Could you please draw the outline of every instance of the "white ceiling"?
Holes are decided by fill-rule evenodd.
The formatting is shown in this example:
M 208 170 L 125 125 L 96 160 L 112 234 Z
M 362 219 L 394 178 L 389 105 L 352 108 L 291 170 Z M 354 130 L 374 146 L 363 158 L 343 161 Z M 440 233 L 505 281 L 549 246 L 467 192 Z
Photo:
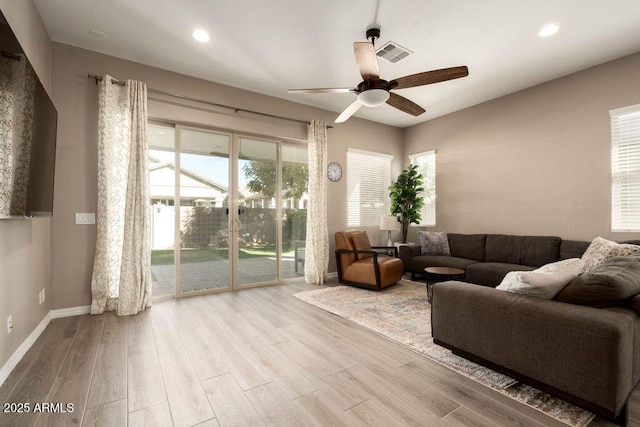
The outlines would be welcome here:
M 365 30 L 374 23 L 380 26 L 383 33 L 375 45 L 380 46 L 391 40 L 414 52 L 396 65 L 380 60 L 381 77 L 387 80 L 432 69 L 468 65 L 469 77 L 396 92 L 423 106 L 427 112 L 415 118 L 386 105 L 375 108 L 361 108 L 355 116 L 399 127 L 409 126 L 617 58 L 640 51 L 640 0 L 332 0 L 34 0 L 52 40 L 208 80 L 334 111 L 336 116 L 356 98 L 353 93 L 292 95 L 287 93 L 288 88 L 355 87 L 361 80 L 354 60 L 352 42 L 366 41 Z M 191 32 L 198 27 L 207 29 L 212 40 L 202 45 L 192 39 Z M 546 23 L 557 23 L 561 29 L 553 36 L 543 39 L 536 34 Z

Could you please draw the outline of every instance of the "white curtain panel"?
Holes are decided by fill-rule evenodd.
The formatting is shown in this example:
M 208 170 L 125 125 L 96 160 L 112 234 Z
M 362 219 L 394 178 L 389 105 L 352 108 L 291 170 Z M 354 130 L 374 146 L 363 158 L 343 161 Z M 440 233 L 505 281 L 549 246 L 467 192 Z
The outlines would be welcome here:
M 150 212 L 148 166 L 147 115 L 147 89 L 144 83 L 128 80 L 124 86 L 112 83 L 112 77 L 106 75 L 100 83 L 99 91 L 98 146 L 98 183 L 97 240 L 92 279 L 92 296 L 91 315 L 115 310 L 117 315 L 133 315 L 151 305 Z
M 307 212 L 307 221 L 305 251 L 305 282 L 311 284 L 323 284 L 327 277 L 329 256 L 329 248 L 327 218 L 327 180 L 326 176 L 327 160 L 327 128 L 325 122 L 319 121 L 311 121 L 308 130 L 308 145 L 309 182 L 308 184 L 309 204 Z
M 24 215 L 26 211 L 27 196 L 33 127 L 34 101 L 37 84 L 36 76 L 24 55 L 19 55 L 19 60 L 8 57 L 0 56 L 0 217 L 5 217 L 11 215 Z

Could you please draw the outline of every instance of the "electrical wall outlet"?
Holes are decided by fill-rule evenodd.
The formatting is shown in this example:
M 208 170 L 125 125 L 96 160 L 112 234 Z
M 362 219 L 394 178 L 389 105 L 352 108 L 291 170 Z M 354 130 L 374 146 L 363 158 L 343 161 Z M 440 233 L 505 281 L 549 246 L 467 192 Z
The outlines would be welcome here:
M 45 288 L 43 288 L 41 292 L 41 303 L 44 303 L 46 299 L 45 292 Z
M 7 334 L 11 333 L 13 328 L 12 314 L 7 317 Z

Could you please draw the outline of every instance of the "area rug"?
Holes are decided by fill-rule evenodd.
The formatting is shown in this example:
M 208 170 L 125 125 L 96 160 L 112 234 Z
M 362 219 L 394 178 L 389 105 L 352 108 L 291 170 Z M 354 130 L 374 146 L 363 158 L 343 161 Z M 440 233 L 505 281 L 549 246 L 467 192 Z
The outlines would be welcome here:
M 407 280 L 403 280 L 397 284 L 380 291 L 372 291 L 346 286 L 339 286 L 301 292 L 293 295 L 301 300 L 358 324 L 423 355 L 459 373 L 571 426 L 586 426 L 595 416 L 591 413 L 504 375 L 453 354 L 450 350 L 434 344 L 431 335 L 431 314 L 424 284 Z

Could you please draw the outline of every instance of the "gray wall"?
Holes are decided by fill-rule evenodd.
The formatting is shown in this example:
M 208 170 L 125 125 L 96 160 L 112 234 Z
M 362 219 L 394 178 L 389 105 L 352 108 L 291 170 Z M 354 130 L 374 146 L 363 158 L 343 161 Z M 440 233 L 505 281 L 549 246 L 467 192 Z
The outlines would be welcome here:
M 11 356 L 45 317 L 49 311 L 51 298 L 50 227 L 51 220 L 47 217 L 32 220 L 12 219 L 0 221 L 0 368 L 4 365 Z M 35 7 L 31 1 L 0 0 L 0 8 L 14 31 L 47 91 L 51 94 L 51 42 Z M 13 318 L 14 328 L 11 334 L 6 334 L 6 318 L 11 314 Z M 47 299 L 43 305 L 38 304 L 38 293 L 44 287 Z
M 232 106 L 305 120 L 316 119 L 332 123 L 338 114 L 263 95 L 209 82 L 62 44 L 53 43 L 53 82 L 55 101 L 59 111 L 58 152 L 56 172 L 55 216 L 52 225 L 52 303 L 54 309 L 90 305 L 90 284 L 95 244 L 95 226 L 74 225 L 74 212 L 96 212 L 97 86 L 86 74 L 109 74 L 118 79 L 136 79 L 146 82 L 149 87 Z M 203 126 L 300 139 L 306 139 L 306 126 L 285 121 L 262 118 L 243 113 L 238 115 L 229 110 L 196 105 L 186 108 L 172 99 L 149 93 L 149 117 L 193 123 Z M 354 118 L 329 130 L 328 160 L 346 164 L 346 148 L 350 147 L 386 153 L 394 155 L 393 174 L 400 173 L 402 162 L 402 129 Z M 329 183 L 328 223 L 331 249 L 333 255 L 333 233 L 346 228 L 346 176 L 339 183 Z M 387 239 L 375 226 L 368 231 L 375 244 Z M 331 255 L 330 270 L 335 270 L 335 261 Z
M 555 235 L 569 239 L 592 240 L 596 235 L 615 240 L 638 239 L 640 233 L 612 233 L 610 225 L 610 131 L 609 110 L 640 103 L 640 53 L 638 53 L 445 116 L 406 129 L 404 137 L 405 155 L 432 149 L 437 149 L 437 225 L 433 230 L 466 233 L 503 233 L 508 234 Z M 412 231 L 412 240 L 416 240 L 415 227 Z

